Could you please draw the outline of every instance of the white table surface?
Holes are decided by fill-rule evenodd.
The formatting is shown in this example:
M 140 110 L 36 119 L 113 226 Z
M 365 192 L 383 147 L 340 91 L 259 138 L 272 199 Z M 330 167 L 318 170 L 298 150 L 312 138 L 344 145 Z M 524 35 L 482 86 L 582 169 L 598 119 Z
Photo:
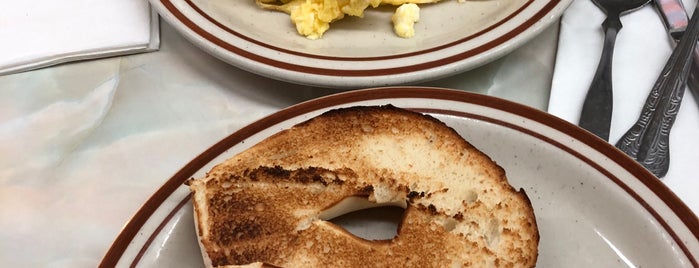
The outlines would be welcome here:
M 165 22 L 161 20 L 161 49 L 156 52 L 73 63 L 12 75 L 0 76 L 0 267 L 95 267 L 123 226 L 151 194 L 176 171 L 212 144 L 254 120 L 299 102 L 340 91 L 284 83 L 245 72 L 220 61 L 191 44 Z M 501 97 L 546 111 L 557 43 L 558 25 L 553 25 L 522 47 L 500 59 L 474 70 L 424 85 L 454 88 Z

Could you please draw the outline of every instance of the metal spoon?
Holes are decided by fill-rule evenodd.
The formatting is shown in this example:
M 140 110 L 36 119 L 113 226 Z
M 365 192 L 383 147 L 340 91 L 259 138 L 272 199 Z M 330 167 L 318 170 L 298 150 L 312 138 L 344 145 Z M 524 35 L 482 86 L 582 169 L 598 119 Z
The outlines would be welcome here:
M 617 147 L 636 160 L 658 177 L 662 177 L 667 173 L 669 166 L 669 137 L 670 131 L 680 107 L 681 102 L 686 86 L 692 59 L 692 53 L 699 37 L 699 5 L 697 5 L 686 31 L 673 51 L 646 100 L 638 120 L 617 143 Z
M 607 16 L 602 25 L 605 35 L 604 44 L 599 64 L 585 99 L 582 109 L 579 126 L 608 141 L 611 122 L 613 98 L 612 97 L 612 62 L 614 46 L 617 34 L 622 27 L 620 19 L 620 15 L 630 12 L 639 8 L 650 2 L 650 0 L 592 0 L 596 5 L 605 12 Z

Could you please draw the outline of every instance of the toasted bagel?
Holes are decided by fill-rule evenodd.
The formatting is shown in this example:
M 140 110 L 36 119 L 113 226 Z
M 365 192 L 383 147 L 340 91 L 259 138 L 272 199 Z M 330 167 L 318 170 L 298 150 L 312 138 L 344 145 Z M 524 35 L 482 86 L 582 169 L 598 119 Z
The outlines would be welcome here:
M 192 190 L 197 232 L 205 261 L 209 267 L 236 265 L 267 265 L 285 267 L 533 267 L 537 261 L 539 235 L 532 207 L 523 190 L 516 191 L 508 182 L 504 170 L 493 161 L 462 138 L 457 132 L 433 117 L 391 106 L 337 108 L 274 135 L 214 167 L 204 178 L 192 179 L 187 182 Z M 341 214 L 371 206 L 391 205 L 404 207 L 405 211 L 395 237 L 388 240 L 368 240 L 355 236 L 327 220 Z

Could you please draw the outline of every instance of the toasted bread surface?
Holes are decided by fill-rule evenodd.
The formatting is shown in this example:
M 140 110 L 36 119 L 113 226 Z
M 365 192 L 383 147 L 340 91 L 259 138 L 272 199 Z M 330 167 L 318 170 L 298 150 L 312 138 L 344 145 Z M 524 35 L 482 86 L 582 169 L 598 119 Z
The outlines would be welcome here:
M 446 125 L 432 117 L 390 106 L 370 106 L 332 110 L 270 137 L 213 168 L 205 177 L 188 181 L 194 196 L 195 219 L 204 257 L 213 266 L 260 264 L 287 267 L 363 267 L 367 266 L 430 267 L 532 267 L 536 264 L 539 235 L 531 204 L 522 190 L 516 191 L 508 182 L 503 169 Z M 355 236 L 326 220 L 323 214 L 351 196 L 366 198 L 369 202 L 379 204 L 402 204 L 406 209 L 396 237 L 390 240 L 370 241 Z

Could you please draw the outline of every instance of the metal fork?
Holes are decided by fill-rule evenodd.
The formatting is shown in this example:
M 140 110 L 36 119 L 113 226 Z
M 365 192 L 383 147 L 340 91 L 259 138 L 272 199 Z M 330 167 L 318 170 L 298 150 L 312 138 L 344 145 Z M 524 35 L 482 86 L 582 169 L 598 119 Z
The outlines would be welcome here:
M 618 148 L 633 158 L 653 173 L 660 178 L 666 175 L 669 168 L 670 155 L 669 150 L 669 134 L 680 107 L 690 69 L 693 51 L 699 37 L 699 5 L 697 5 L 686 31 L 673 51 L 645 102 L 643 109 L 637 121 L 616 144 Z

